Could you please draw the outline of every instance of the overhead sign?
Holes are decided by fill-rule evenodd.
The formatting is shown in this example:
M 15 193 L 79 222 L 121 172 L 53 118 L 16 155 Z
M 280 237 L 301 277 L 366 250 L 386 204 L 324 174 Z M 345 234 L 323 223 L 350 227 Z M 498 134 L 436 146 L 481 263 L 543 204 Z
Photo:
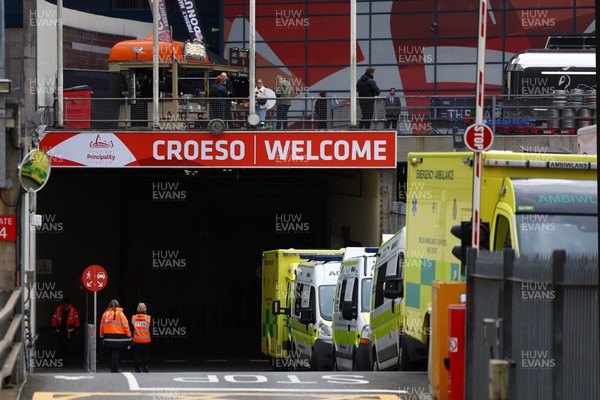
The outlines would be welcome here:
M 258 133 L 244 132 L 225 132 L 217 136 L 207 132 L 186 133 L 182 132 L 48 132 L 38 145 L 51 156 L 53 167 L 98 167 L 109 168 L 132 167 L 175 167 L 242 168 L 396 168 L 397 154 L 395 132 L 387 131 L 362 132 L 354 131 L 318 132 L 271 131 Z
M 486 125 L 482 124 L 474 124 L 466 128 L 464 136 L 464 142 L 468 148 L 475 152 L 480 151 L 484 151 L 488 150 L 491 146 L 493 142 L 493 133 L 490 127 Z
M 6 215 L 4 216 L 0 216 L 0 241 L 16 241 L 16 215 Z
M 82 282 L 85 288 L 89 291 L 99 291 L 105 288 L 108 280 L 107 274 L 104 268 L 98 265 L 92 265 L 87 267 L 82 276 Z

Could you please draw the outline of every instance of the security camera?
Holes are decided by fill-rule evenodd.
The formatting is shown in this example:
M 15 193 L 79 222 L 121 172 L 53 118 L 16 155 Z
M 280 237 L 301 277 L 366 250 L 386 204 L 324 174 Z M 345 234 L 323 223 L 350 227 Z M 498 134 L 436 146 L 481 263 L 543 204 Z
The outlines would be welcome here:
M 436 31 L 438 27 L 438 24 L 435 22 L 434 22 L 430 24 L 430 28 L 432 31 Z

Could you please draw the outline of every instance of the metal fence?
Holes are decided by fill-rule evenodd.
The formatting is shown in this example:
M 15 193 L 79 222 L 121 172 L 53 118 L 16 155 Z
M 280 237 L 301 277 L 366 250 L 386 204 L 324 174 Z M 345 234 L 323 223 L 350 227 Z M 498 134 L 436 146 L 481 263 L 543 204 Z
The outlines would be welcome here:
M 509 360 L 507 398 L 532 400 L 539 399 L 600 399 L 600 366 L 598 288 L 598 256 L 579 255 L 566 258 L 564 251 L 556 251 L 550 259 L 520 257 L 515 259 L 513 250 L 493 254 L 481 251 L 479 257 L 471 250 L 468 263 L 467 290 L 465 388 L 466 400 L 488 399 L 489 365 L 491 358 Z M 487 318 L 497 329 L 497 340 L 492 347 L 484 338 L 484 322 Z
M 491 126 L 496 134 L 575 134 L 578 128 L 596 124 L 596 93 L 594 89 L 579 93 L 556 93 L 552 95 L 507 97 L 502 95 L 487 96 L 484 109 L 485 123 Z M 396 129 L 399 134 L 412 135 L 438 135 L 462 133 L 466 127 L 474 122 L 474 96 L 401 96 L 402 107 L 396 124 L 386 118 L 386 96 L 373 97 L 373 114 L 370 125 L 370 130 Z M 63 112 L 64 128 L 76 130 L 112 129 L 117 130 L 144 130 L 153 129 L 153 101 L 148 98 L 65 98 Z M 225 121 L 227 130 L 242 130 L 255 129 L 248 123 L 249 107 L 247 98 L 214 98 L 185 96 L 178 98 L 159 98 L 159 130 L 206 130 L 210 120 L 217 118 Z M 357 129 L 351 125 L 350 110 L 350 97 L 325 97 L 325 107 L 317 106 L 317 101 L 322 98 L 303 93 L 296 97 L 286 99 L 292 102 L 286 117 L 277 113 L 277 103 L 284 98 L 270 98 L 265 106 L 261 129 L 328 130 L 342 130 Z M 46 125 L 55 126 L 57 113 L 47 113 L 53 121 L 45 121 Z M 357 123 L 362 119 L 361 107 L 357 104 Z

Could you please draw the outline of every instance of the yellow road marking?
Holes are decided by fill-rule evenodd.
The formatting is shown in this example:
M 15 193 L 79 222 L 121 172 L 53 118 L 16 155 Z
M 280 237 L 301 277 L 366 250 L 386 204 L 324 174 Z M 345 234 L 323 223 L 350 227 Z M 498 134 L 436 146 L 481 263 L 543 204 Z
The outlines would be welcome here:
M 219 400 L 235 399 L 241 397 L 291 397 L 309 399 L 348 400 L 399 400 L 400 396 L 389 394 L 358 394 L 354 395 L 348 394 L 314 394 L 304 393 L 300 394 L 280 393 L 225 393 L 221 394 L 215 393 L 184 393 L 173 391 L 169 393 L 168 388 L 161 389 L 157 388 L 155 392 L 68 392 L 35 392 L 31 400 L 61 400 L 92 399 L 96 397 L 147 397 L 155 399 L 159 398 L 165 400 L 169 399 L 190 400 L 210 400 L 221 399 Z

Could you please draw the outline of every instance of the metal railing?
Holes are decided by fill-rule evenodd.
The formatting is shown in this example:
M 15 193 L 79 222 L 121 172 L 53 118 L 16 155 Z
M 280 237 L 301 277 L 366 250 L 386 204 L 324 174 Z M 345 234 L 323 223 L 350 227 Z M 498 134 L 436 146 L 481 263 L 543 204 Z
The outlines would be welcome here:
M 485 101 L 484 118 L 497 134 L 574 134 L 578 128 L 597 123 L 595 89 L 576 93 L 557 93 L 549 95 L 508 96 L 500 95 L 487 96 Z M 439 135 L 460 133 L 474 121 L 474 96 L 401 96 L 401 106 L 396 124 L 386 116 L 386 96 L 371 98 L 373 115 L 370 119 L 369 130 L 396 129 L 399 134 L 412 135 Z M 257 113 L 264 115 L 258 129 L 269 130 L 289 129 L 298 130 L 341 130 L 358 129 L 350 123 L 350 97 L 316 97 L 303 94 L 297 97 L 269 99 L 262 109 L 251 110 L 250 114 Z M 134 130 L 147 131 L 153 129 L 153 99 L 143 98 L 65 98 L 64 103 L 64 128 L 72 130 Z M 207 130 L 209 121 L 216 118 L 225 121 L 227 130 L 248 130 L 257 128 L 248 123 L 249 108 L 247 98 L 214 98 L 185 96 L 178 98 L 159 98 L 159 130 Z M 286 118 L 277 112 L 277 101 L 290 100 L 291 104 Z M 362 119 L 361 106 L 357 104 L 357 123 Z M 317 100 L 324 100 L 324 105 L 317 106 Z
M 466 323 L 465 398 L 470 400 L 488 399 L 490 372 L 498 364 L 504 365 L 508 387 L 496 388 L 503 395 L 492 398 L 528 399 L 584 399 L 600 398 L 600 385 L 598 373 L 600 367 L 598 323 L 599 319 L 598 298 L 599 292 L 597 255 L 567 257 L 564 251 L 555 251 L 552 258 L 515 257 L 513 250 L 508 249 L 501 253 L 480 252 L 479 257 L 471 248 L 467 268 L 467 306 Z M 492 329 L 485 341 L 484 324 L 487 320 Z
M 1 371 L 2 387 L 7 379 L 13 383 L 17 383 L 23 379 L 19 366 L 24 357 L 24 349 L 23 342 L 14 340 L 21 337 L 19 333 L 23 317 L 19 312 L 22 289 L 20 288 L 13 291 L 0 312 L 0 333 L 2 338 L 0 341 L 0 359 L 2 367 Z

